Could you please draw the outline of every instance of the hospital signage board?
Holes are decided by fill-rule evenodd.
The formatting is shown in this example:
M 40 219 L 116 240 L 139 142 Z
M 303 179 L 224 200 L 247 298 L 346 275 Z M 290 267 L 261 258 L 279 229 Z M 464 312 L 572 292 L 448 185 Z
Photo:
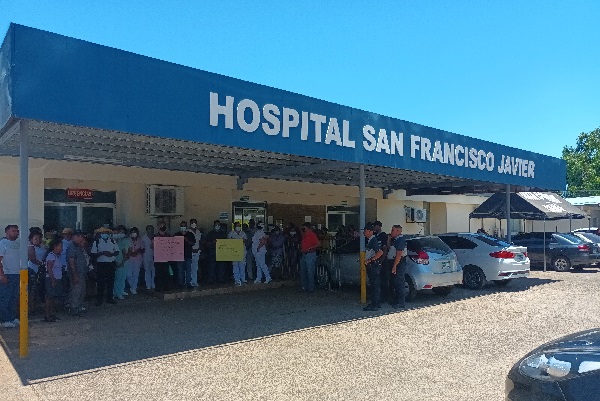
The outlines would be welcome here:
M 89 189 L 68 188 L 66 191 L 67 193 L 67 198 L 72 199 L 79 199 L 90 200 L 94 198 L 93 190 Z
M 566 165 L 563 160 L 406 121 L 200 70 L 162 61 L 19 25 L 11 24 L 1 54 L 11 47 L 10 76 L 5 82 L 28 82 L 25 86 L 13 85 L 11 99 L 6 101 L 15 117 L 205 143 L 410 170 L 474 180 L 559 190 L 564 189 L 566 182 Z M 76 86 L 74 82 L 86 82 Z

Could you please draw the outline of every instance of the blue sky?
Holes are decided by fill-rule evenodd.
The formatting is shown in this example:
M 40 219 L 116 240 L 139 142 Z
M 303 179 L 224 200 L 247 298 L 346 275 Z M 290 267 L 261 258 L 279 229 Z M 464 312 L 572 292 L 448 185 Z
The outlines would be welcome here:
M 283 89 L 465 135 L 558 157 L 565 145 L 573 146 L 579 133 L 600 128 L 600 1 L 536 1 L 435 1 L 246 1 L 149 1 L 100 1 L 0 0 L 0 30 L 4 36 L 10 21 L 189 66 Z

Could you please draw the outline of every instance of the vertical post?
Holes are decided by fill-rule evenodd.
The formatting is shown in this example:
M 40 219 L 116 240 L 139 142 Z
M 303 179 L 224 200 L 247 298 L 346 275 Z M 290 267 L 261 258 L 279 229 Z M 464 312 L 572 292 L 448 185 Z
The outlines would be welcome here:
M 19 355 L 22 359 L 28 356 L 28 342 L 29 338 L 28 321 L 28 269 L 27 265 L 28 257 L 28 230 L 29 226 L 28 217 L 28 162 L 29 154 L 28 133 L 27 126 L 21 120 L 19 129 L 20 133 L 20 158 L 19 162 L 20 168 L 20 257 L 20 313 L 19 344 Z
M 511 244 L 511 214 L 510 193 L 510 184 L 507 184 L 506 189 L 506 218 L 507 222 L 506 226 L 507 232 L 506 237 L 506 241 Z
M 366 304 L 367 295 L 366 290 L 366 277 L 365 254 L 366 250 L 364 232 L 362 229 L 366 223 L 366 211 L 365 188 L 365 169 L 363 164 L 359 164 L 359 211 L 360 233 L 360 303 Z
M 543 250 L 544 266 L 543 270 L 545 273 L 547 269 L 546 252 L 546 238 L 545 234 L 546 230 L 545 222 L 545 218 L 544 217 L 543 224 Z

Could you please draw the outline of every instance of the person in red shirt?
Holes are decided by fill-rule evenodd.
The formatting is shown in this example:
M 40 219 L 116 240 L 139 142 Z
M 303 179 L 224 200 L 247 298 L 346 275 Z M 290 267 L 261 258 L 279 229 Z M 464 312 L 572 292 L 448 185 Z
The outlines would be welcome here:
M 302 233 L 301 250 L 302 256 L 300 262 L 300 269 L 302 290 L 313 293 L 315 289 L 315 278 L 317 257 L 316 252 L 320 244 L 318 237 L 314 232 L 310 223 L 304 223 L 302 227 Z

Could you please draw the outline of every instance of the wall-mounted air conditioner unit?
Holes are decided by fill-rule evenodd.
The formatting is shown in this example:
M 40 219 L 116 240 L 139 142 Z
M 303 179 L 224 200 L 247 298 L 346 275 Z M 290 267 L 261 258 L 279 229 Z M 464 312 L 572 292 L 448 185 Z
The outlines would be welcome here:
M 154 216 L 180 216 L 184 214 L 184 197 L 183 188 L 172 186 L 151 185 L 147 187 L 147 214 Z

